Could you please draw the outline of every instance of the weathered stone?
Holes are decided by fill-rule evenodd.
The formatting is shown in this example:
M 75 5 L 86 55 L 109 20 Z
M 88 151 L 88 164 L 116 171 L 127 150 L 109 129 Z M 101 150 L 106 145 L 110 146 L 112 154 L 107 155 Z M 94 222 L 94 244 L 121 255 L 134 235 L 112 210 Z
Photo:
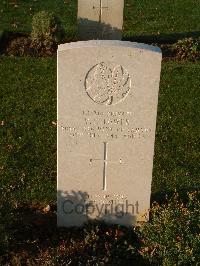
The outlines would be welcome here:
M 121 40 L 122 36 L 123 16 L 124 0 L 78 0 L 78 36 L 79 40 L 91 40 L 95 39 L 104 40 Z
M 143 215 L 148 212 L 150 205 L 151 188 L 157 108 L 161 64 L 161 53 L 159 48 L 142 44 L 117 41 L 89 41 L 60 45 L 58 51 L 58 226 L 66 226 L 81 225 L 89 219 L 102 219 L 107 222 L 125 225 L 131 225 L 146 219 Z

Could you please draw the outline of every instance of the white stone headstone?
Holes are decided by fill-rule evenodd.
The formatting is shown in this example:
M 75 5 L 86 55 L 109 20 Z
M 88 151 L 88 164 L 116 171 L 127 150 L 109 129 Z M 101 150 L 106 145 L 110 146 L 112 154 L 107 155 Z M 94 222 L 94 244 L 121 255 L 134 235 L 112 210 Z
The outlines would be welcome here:
M 60 45 L 58 51 L 58 226 L 79 226 L 90 219 L 101 219 L 109 223 L 127 225 L 133 225 L 138 221 L 144 221 L 150 205 L 152 175 L 156 121 L 161 62 L 161 50 L 153 46 L 135 43 L 116 41 L 87 41 Z
M 78 39 L 81 40 L 121 40 L 122 36 L 123 16 L 124 0 L 78 0 Z

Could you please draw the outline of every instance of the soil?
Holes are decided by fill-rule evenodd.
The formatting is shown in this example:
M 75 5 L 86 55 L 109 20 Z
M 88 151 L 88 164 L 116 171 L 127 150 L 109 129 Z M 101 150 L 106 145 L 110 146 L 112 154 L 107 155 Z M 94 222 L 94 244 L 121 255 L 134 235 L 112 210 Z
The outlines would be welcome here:
M 140 242 L 133 229 L 130 229 L 113 225 L 105 225 L 104 223 L 94 222 L 82 228 L 57 228 L 56 223 L 56 205 L 50 205 L 44 206 L 36 205 L 30 207 L 25 205 L 23 206 L 19 206 L 14 209 L 10 209 L 9 214 L 7 208 L 3 211 L 7 214 L 7 221 L 5 225 L 5 229 L 8 243 L 3 245 L 0 241 L 0 265 L 4 266 L 37 265 L 91 265 L 86 262 L 91 261 L 100 253 L 103 260 L 107 258 L 107 250 L 114 248 L 116 244 L 123 246 L 124 240 L 128 238 L 127 242 L 134 243 L 138 246 Z M 55 259 L 58 260 L 56 264 L 52 263 Z M 138 252 L 138 260 L 140 256 Z M 81 260 L 82 264 L 78 264 Z M 87 236 L 89 237 L 87 241 Z
M 29 35 L 18 33 L 13 33 L 9 32 L 9 33 L 4 34 L 3 38 L 0 44 L 0 54 L 6 55 L 9 56 L 20 56 L 41 57 L 51 57 L 56 55 L 57 51 L 57 46 L 56 44 L 52 45 L 52 47 L 48 49 L 46 49 L 43 45 L 39 48 L 34 45 L 31 41 L 31 39 Z M 64 40 L 65 44 L 66 42 L 77 41 L 74 39 L 75 40 L 70 39 Z
M 3 39 L 0 49 L 0 54 L 11 56 L 20 56 L 41 57 L 51 57 L 56 55 L 57 49 L 57 45 L 55 45 L 49 49 L 45 49 L 45 47 L 41 47 L 40 49 L 37 48 L 32 44 L 30 36 L 22 34 L 17 34 L 9 33 Z M 150 44 L 160 47 L 163 53 L 163 60 L 166 61 L 170 60 L 174 60 L 176 59 L 176 55 L 172 52 L 171 48 L 171 44 Z M 75 39 L 66 40 L 63 42 L 74 42 L 79 40 Z
M 55 44 L 51 47 L 48 50 L 44 45 L 38 48 L 33 44 L 29 35 L 27 35 L 19 33 L 7 33 L 3 38 L 3 39 L 0 44 L 0 54 L 6 55 L 9 56 L 17 56 L 40 57 L 52 57 L 56 56 L 57 50 L 57 45 Z M 182 51 L 181 48 L 177 48 L 176 50 L 172 49 L 173 45 L 174 44 L 153 43 L 149 42 L 148 44 L 160 47 L 162 51 L 163 59 L 163 61 L 183 61 L 187 60 L 194 61 L 199 60 L 200 56 L 200 52 L 196 52 L 196 53 L 192 55 L 191 53 L 191 49 L 189 46 L 187 51 Z M 72 38 L 74 39 L 67 39 L 63 40 L 63 43 L 75 42 L 79 40 L 76 38 Z

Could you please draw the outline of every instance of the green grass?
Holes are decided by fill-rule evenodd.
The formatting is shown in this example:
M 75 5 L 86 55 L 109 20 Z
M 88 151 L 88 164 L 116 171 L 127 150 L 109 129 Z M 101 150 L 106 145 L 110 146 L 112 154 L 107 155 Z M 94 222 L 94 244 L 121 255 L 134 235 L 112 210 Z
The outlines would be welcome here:
M 0 126 L 0 141 L 1 145 L 0 158 L 0 185 L 1 195 L 8 196 L 15 201 L 28 202 L 34 201 L 41 202 L 50 201 L 56 198 L 55 192 L 56 182 L 56 127 L 52 123 L 56 118 L 56 59 L 7 58 L 5 57 L 0 59 L 0 78 L 1 82 L 0 89 L 0 97 L 1 101 L 0 114 L 0 120 L 4 125 Z
M 172 191 L 175 189 L 180 192 L 198 189 L 200 188 L 199 172 L 200 168 L 199 162 L 200 156 L 199 141 L 200 123 L 199 125 L 200 109 L 199 104 L 200 100 L 199 89 L 200 78 L 198 74 L 200 70 L 200 62 L 196 63 L 179 63 L 169 62 L 167 63 L 163 63 L 161 79 L 159 101 L 157 123 L 157 131 L 155 149 L 153 188 L 152 189 L 153 193 L 167 192 Z
M 124 32 L 125 36 L 138 35 L 149 35 L 170 34 L 192 32 L 198 31 L 199 36 L 200 34 L 199 28 L 200 20 L 200 6 L 197 0 L 192 0 L 154 0 L 126 0 L 125 15 Z
M 54 1 L 50 0 L 35 0 L 31 1 L 19 0 L 12 1 L 2 0 L 0 3 L 0 28 L 8 31 L 23 32 L 31 32 L 31 26 L 32 16 L 39 11 L 45 10 L 48 11 L 53 12 L 60 18 L 65 29 L 69 35 L 73 35 L 76 28 L 76 21 L 77 5 L 76 1 L 72 0 L 58 0 Z
M 151 35 L 155 39 L 156 36 L 160 38 L 172 39 L 176 36 L 180 37 L 194 35 L 199 36 L 200 32 L 199 28 L 200 22 L 200 5 L 198 1 L 194 0 L 160 0 L 162 1 L 154 0 L 125 0 L 124 23 L 124 37 L 136 35 L 142 36 Z M 32 16 L 37 12 L 42 10 L 53 11 L 61 20 L 70 37 L 76 33 L 77 9 L 77 0 L 58 0 L 54 1 L 50 0 L 40 0 L 30 1 L 18 0 L 12 1 L 2 0 L 0 3 L 0 28 L 8 31 L 25 32 L 31 32 L 31 24 Z
M 1 100 L 0 115 L 0 135 L 1 133 L 0 141 L 1 145 L 0 152 L 0 183 L 1 195 L 11 199 L 16 202 L 37 203 L 47 203 L 55 202 L 56 198 L 56 128 L 52 123 L 56 118 L 56 59 L 17 58 L 5 57 L 1 57 L 0 64 L 0 96 Z M 200 114 L 199 101 L 200 103 L 199 87 L 200 79 L 198 74 L 200 71 L 200 62 L 196 63 L 181 63 L 169 62 L 163 63 L 160 89 L 154 164 L 153 183 L 152 191 L 154 196 L 157 194 L 170 192 L 176 188 L 178 190 L 191 190 L 199 188 L 199 174 L 200 170 L 199 161 L 199 147 L 198 138 L 200 130 L 199 120 Z

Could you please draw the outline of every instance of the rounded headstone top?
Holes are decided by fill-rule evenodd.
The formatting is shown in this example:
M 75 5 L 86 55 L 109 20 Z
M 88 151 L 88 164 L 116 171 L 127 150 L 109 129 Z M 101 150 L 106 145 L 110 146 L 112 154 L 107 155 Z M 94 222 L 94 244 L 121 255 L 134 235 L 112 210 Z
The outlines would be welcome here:
M 58 52 L 61 51 L 63 51 L 69 49 L 88 47 L 107 47 L 105 46 L 112 47 L 126 47 L 139 49 L 151 51 L 151 52 L 162 53 L 160 48 L 152 45 L 149 45 L 141 43 L 125 41 L 111 40 L 92 40 L 88 41 L 85 41 L 73 42 L 59 45 L 58 48 Z

